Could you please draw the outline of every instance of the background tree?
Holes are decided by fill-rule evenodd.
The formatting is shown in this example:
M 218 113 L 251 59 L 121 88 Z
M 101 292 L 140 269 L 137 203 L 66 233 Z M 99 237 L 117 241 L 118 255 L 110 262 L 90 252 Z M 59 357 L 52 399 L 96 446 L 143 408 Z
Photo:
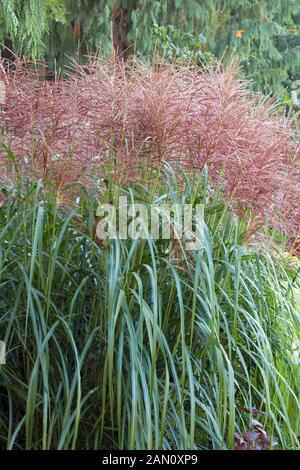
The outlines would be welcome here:
M 45 52 L 46 47 L 45 40 L 45 36 L 49 33 L 52 22 L 66 24 L 66 6 L 64 1 L 58 0 L 0 0 L 0 41 L 4 44 L 10 43 L 14 50 L 18 53 L 33 57 L 41 57 Z

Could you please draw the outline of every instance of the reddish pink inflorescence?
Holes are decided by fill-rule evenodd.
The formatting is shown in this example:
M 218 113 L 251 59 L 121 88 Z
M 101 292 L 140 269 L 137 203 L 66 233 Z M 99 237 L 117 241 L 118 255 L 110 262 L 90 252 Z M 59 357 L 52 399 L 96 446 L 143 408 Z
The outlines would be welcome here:
M 272 103 L 260 100 L 248 91 L 248 84 L 240 79 L 234 66 L 225 71 L 205 72 L 186 67 L 170 66 L 150 68 L 142 65 L 124 66 L 104 63 L 84 69 L 78 67 L 77 73 L 69 78 L 51 83 L 40 80 L 20 62 L 13 72 L 6 72 L 2 66 L 2 78 L 6 83 L 5 128 L 7 144 L 14 154 L 19 170 L 35 178 L 49 178 L 62 189 L 69 184 L 80 181 L 91 185 L 96 175 L 101 176 L 109 170 L 111 177 L 126 182 L 134 181 L 148 168 L 168 162 L 178 171 L 191 171 L 195 174 L 200 173 L 207 166 L 212 186 L 222 188 L 224 197 L 239 215 L 249 214 L 255 228 L 267 223 L 288 233 L 295 244 L 299 243 L 300 208 L 300 178 L 299 149 L 295 125 L 284 116 L 275 116 Z M 2 151 L 1 156 L 2 177 L 8 177 L 15 168 Z

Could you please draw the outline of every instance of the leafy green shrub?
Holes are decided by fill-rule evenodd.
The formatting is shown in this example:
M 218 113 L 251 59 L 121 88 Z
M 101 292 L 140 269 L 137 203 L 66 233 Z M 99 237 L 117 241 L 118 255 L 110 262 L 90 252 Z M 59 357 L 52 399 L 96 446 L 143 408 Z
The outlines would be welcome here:
M 162 57 L 165 61 L 170 62 L 178 61 L 179 62 L 189 64 L 193 64 L 205 66 L 216 64 L 216 60 L 211 52 L 208 50 L 206 38 L 201 34 L 196 35 L 196 34 L 184 32 L 171 25 L 165 26 L 159 26 L 155 24 L 153 27 L 153 41 L 155 45 L 155 56 Z

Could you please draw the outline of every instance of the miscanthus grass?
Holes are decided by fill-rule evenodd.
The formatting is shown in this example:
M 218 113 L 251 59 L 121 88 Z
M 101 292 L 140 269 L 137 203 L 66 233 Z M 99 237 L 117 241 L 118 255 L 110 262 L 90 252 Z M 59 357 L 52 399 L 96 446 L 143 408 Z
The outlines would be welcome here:
M 277 438 L 279 448 L 299 449 L 300 421 L 300 366 L 292 355 L 292 347 L 300 337 L 299 313 L 295 297 L 295 272 L 286 270 L 282 262 L 266 252 L 244 245 L 246 227 L 228 208 L 210 196 L 205 181 L 186 179 L 184 191 L 171 176 L 158 183 L 154 191 L 148 191 L 141 186 L 132 189 L 128 196 L 146 204 L 159 200 L 205 203 L 205 233 L 203 249 L 186 254 L 173 240 L 116 240 L 100 243 L 95 236 L 97 199 L 92 191 L 86 191 L 71 211 L 63 209 L 55 194 L 38 183 L 21 189 L 15 186 L 0 209 L 0 337 L 7 345 L 6 365 L 0 365 L 0 448 L 7 449 L 227 449 L 234 447 L 234 434 L 249 430 L 251 416 L 245 409 L 255 409 L 261 413 L 259 419 L 269 435 Z M 111 200 L 128 190 L 106 186 L 101 197 Z

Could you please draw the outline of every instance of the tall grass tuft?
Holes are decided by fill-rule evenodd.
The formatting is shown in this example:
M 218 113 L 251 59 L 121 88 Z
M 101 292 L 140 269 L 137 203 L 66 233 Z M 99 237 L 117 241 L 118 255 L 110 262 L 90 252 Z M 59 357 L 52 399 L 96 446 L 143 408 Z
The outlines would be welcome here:
M 300 379 L 299 368 L 291 356 L 291 346 L 300 336 L 299 312 L 294 293 L 295 273 L 286 270 L 281 260 L 243 245 L 247 225 L 211 194 L 205 179 L 186 179 L 183 184 L 169 173 L 159 177 L 154 191 L 137 184 L 132 186 L 128 196 L 147 205 L 160 200 L 177 202 L 204 203 L 206 225 L 203 249 L 187 254 L 173 240 L 113 240 L 101 244 L 94 236 L 97 198 L 91 188 L 78 188 L 78 194 L 83 194 L 74 210 L 62 209 L 59 192 L 51 191 L 39 181 L 10 191 L 0 209 L 0 336 L 7 344 L 7 364 L 0 366 L 0 446 L 4 449 L 226 449 L 234 447 L 234 434 L 249 430 L 251 415 L 246 410 L 256 409 L 268 434 L 278 439 L 280 448 L 299 448 Z M 130 190 L 109 184 L 103 191 L 102 198 L 111 201 Z

